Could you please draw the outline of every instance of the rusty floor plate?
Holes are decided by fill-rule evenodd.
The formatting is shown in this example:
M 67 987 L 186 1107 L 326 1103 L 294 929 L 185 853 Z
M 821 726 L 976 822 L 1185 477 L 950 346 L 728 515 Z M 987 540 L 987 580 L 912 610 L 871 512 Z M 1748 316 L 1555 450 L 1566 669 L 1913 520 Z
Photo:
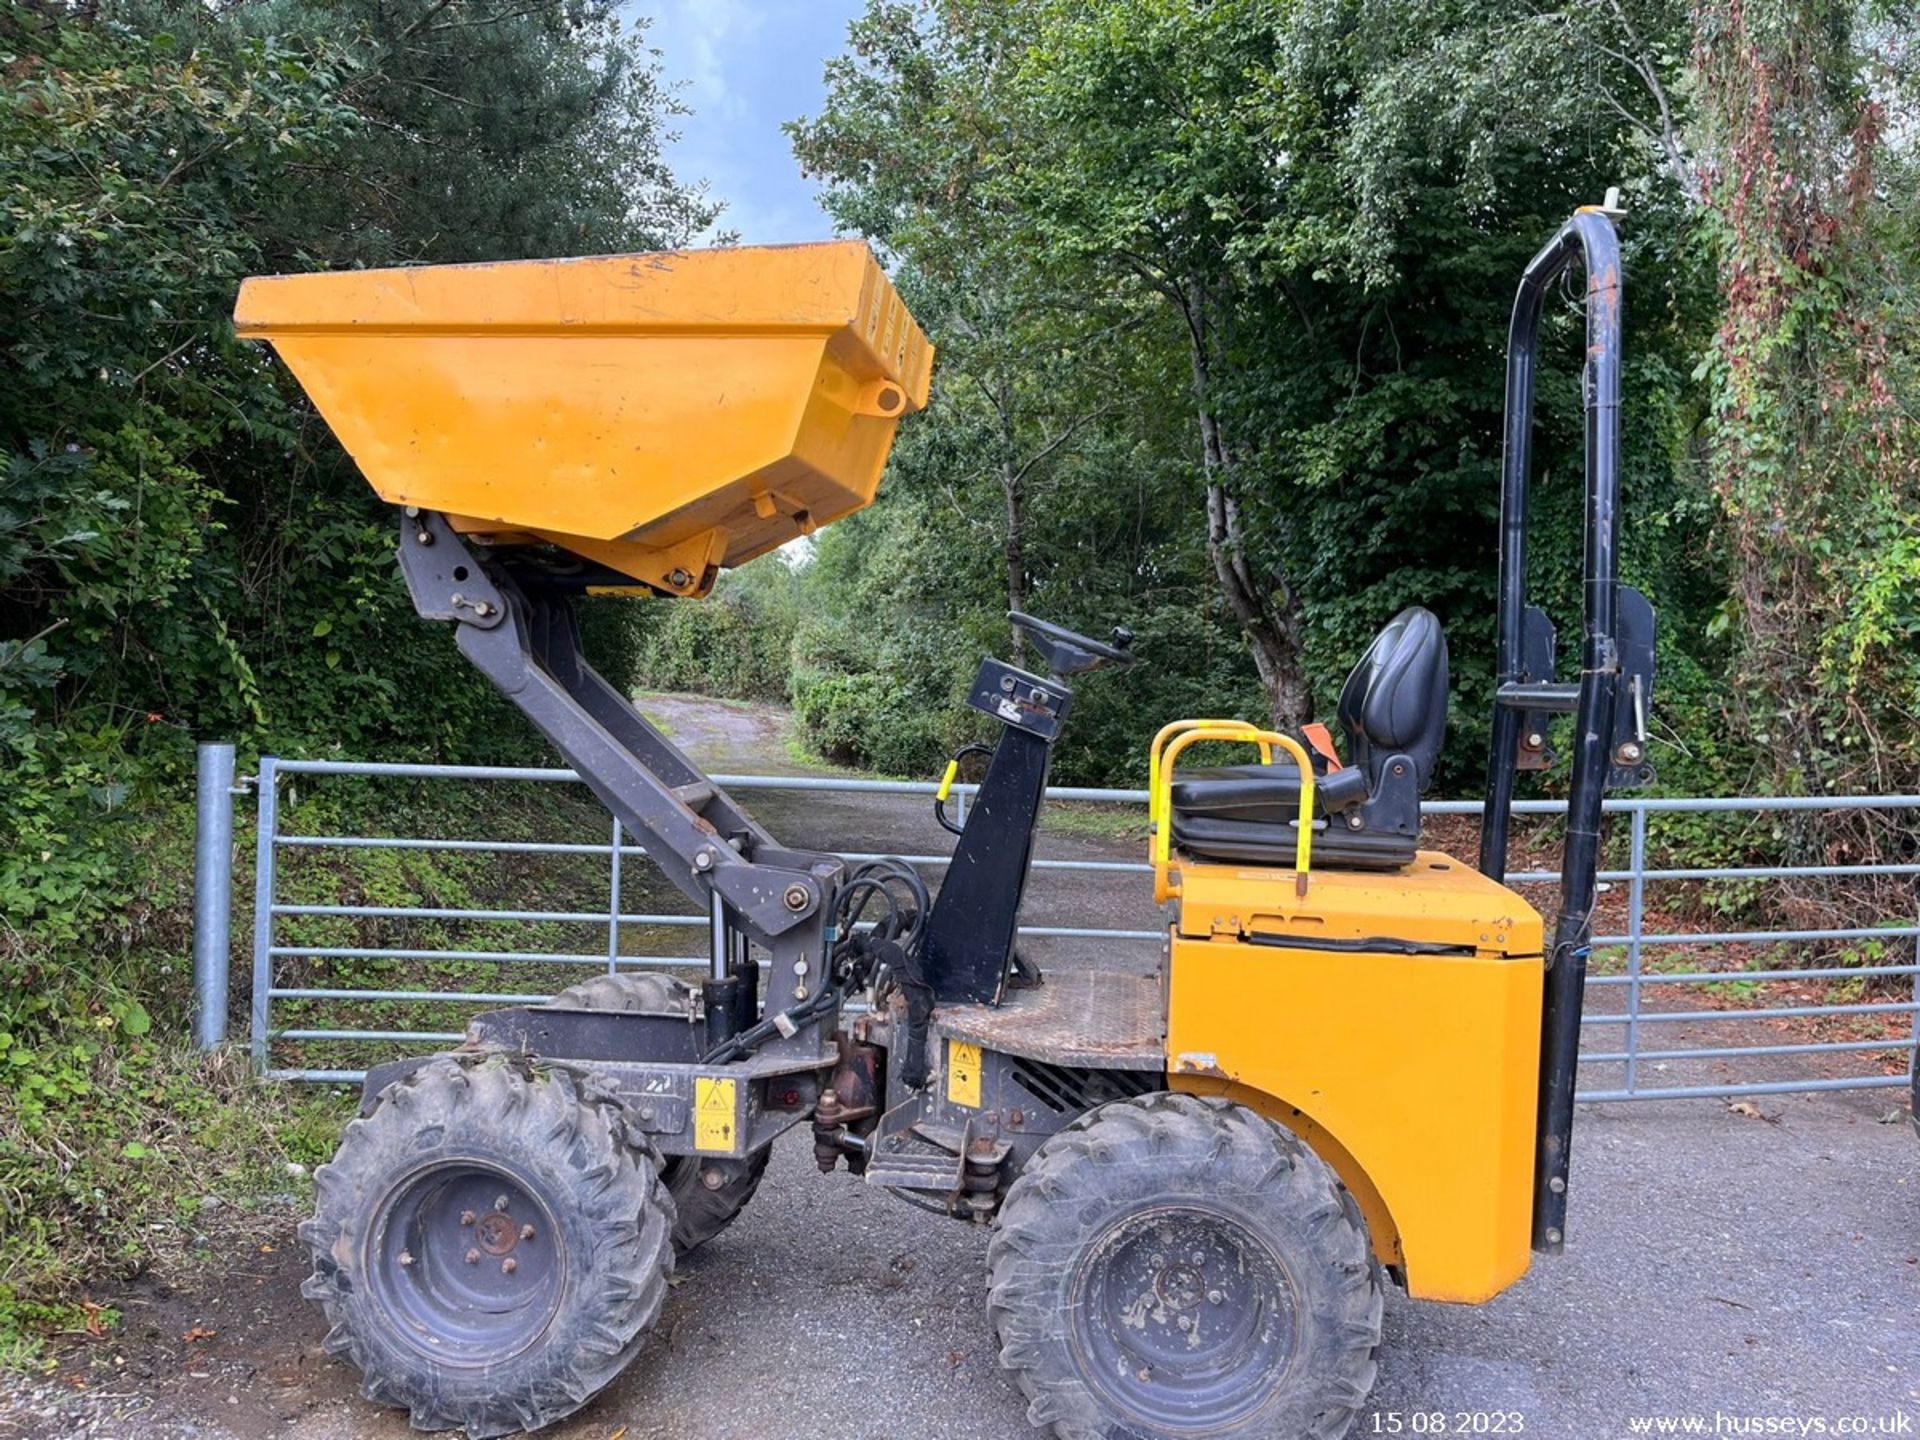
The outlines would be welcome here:
M 1108 1069 L 1159 1070 L 1165 1068 L 1165 1001 L 1161 971 L 1100 970 L 1071 964 L 1048 967 L 1041 986 L 1012 990 L 1000 1008 L 977 1004 L 936 1007 L 933 1018 L 934 1031 L 1005 1053 L 1057 1065 Z

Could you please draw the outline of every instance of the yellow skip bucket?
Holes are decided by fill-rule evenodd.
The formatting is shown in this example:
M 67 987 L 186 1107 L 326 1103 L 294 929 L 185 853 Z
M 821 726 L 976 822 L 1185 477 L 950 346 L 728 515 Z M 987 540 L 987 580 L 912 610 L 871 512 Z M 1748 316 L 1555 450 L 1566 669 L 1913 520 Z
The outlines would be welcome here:
M 871 503 L 900 417 L 925 407 L 933 350 L 865 244 L 852 242 L 248 278 L 234 313 L 239 335 L 271 341 L 383 500 L 446 513 L 457 528 L 491 544 L 550 542 L 670 593 L 704 594 L 720 566 L 738 564 Z

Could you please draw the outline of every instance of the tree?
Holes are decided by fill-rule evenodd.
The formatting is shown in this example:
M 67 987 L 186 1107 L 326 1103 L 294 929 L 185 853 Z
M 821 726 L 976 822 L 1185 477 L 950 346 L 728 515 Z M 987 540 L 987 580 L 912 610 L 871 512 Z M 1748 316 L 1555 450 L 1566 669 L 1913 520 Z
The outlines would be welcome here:
M 1409 602 L 1429 605 L 1450 622 L 1467 704 L 1454 758 L 1483 755 L 1479 675 L 1488 656 L 1504 334 L 1514 283 L 1533 250 L 1572 209 L 1624 181 L 1637 211 L 1628 231 L 1636 268 L 1630 378 L 1635 404 L 1660 422 L 1631 432 L 1629 493 L 1659 523 L 1632 533 L 1628 570 L 1666 601 L 1696 604 L 1702 575 L 1695 480 L 1671 462 L 1687 441 L 1688 273 L 1668 149 L 1680 13 L 1664 0 L 1584 0 L 1523 12 L 1482 0 L 1279 0 L 930 3 L 877 5 L 831 70 L 828 109 L 795 129 L 803 161 L 827 178 L 837 218 L 886 245 L 941 347 L 934 412 L 917 425 L 940 431 L 950 463 L 928 475 L 1009 551 L 1008 590 L 1032 583 L 1035 479 L 1120 447 L 1169 496 L 1189 496 L 1196 582 L 1244 642 L 1273 717 L 1290 725 L 1310 715 L 1385 618 Z M 1579 407 L 1572 365 L 1551 369 L 1541 405 L 1542 555 L 1577 551 Z M 993 516 L 968 496 L 975 465 L 1025 482 L 1002 488 Z M 1566 315 L 1555 323 L 1569 361 L 1579 353 Z
M 1024 244 L 1003 175 L 1019 142 L 1008 94 L 1023 52 L 1017 16 L 1004 7 L 959 8 L 872 0 L 867 14 L 850 27 L 848 53 L 827 63 L 827 100 L 820 114 L 787 127 L 804 170 L 827 181 L 826 205 L 840 226 L 876 242 L 902 262 L 901 283 L 919 321 L 940 341 L 936 404 L 953 433 L 978 425 L 974 443 L 958 447 L 976 455 L 999 485 L 998 535 L 1008 609 L 1026 610 L 1031 592 L 1030 523 L 1034 487 L 1112 407 L 1092 378 L 1103 363 L 1102 348 L 1127 321 L 1062 292 Z M 1023 643 L 1016 628 L 1010 634 L 1016 658 Z
M 142 0 L 83 17 L 16 1 L 0 14 L 0 41 L 10 53 L 0 125 L 0 340 L 0 446 L 8 488 L 0 562 L 0 697 L 22 745 L 31 725 L 154 714 L 198 728 L 302 736 L 312 716 L 334 712 L 331 739 L 398 734 L 436 744 L 492 704 L 483 687 L 380 640 L 403 602 L 389 582 L 391 539 L 379 507 L 297 390 L 259 349 L 234 343 L 228 318 L 239 282 L 248 272 L 392 260 L 475 260 L 679 244 L 714 218 L 713 206 L 666 174 L 658 144 L 677 106 L 612 4 L 426 1 L 361 6 L 280 0 L 226 10 Z M 462 698 L 427 715 L 405 702 L 404 676 L 417 692 L 424 666 Z
M 1034 39 L 1022 71 L 1020 145 L 1011 181 L 1035 248 L 1087 292 L 1154 297 L 1174 318 L 1188 358 L 1189 396 L 1204 484 L 1207 549 L 1219 593 L 1243 629 L 1278 723 L 1298 724 L 1373 628 L 1401 605 L 1418 601 L 1471 623 L 1465 648 L 1484 654 L 1492 568 L 1461 557 L 1492 552 L 1501 402 L 1499 354 L 1514 282 L 1531 251 L 1574 209 L 1623 179 L 1643 200 L 1664 198 L 1666 183 L 1633 106 L 1653 112 L 1657 100 L 1619 47 L 1672 36 L 1673 7 L 1574 3 L 1534 12 L 1472 0 L 1427 5 L 1250 0 L 1143 5 L 1034 4 Z M 1542 408 L 1542 464 L 1568 474 L 1580 431 L 1571 377 Z M 1671 392 L 1666 336 L 1646 325 L 1634 342 L 1658 336 L 1635 380 Z M 1637 478 L 1672 477 L 1658 434 L 1635 456 Z M 1547 514 L 1572 508 L 1549 493 Z M 1655 204 L 1654 227 L 1674 211 Z M 1657 299 L 1642 315 L 1665 318 Z
M 1725 310 L 1700 368 L 1711 401 L 1708 464 L 1732 577 L 1719 625 L 1733 637 L 1739 724 L 1754 736 L 1753 773 L 1765 789 L 1783 792 L 1909 789 L 1920 756 L 1920 431 L 1910 398 L 1920 390 L 1920 334 L 1913 208 L 1920 196 L 1911 141 L 1920 110 L 1907 14 L 1816 0 L 1699 0 L 1692 63 L 1698 106 L 1689 135 L 1700 171 L 1701 227 L 1716 266 Z M 1792 838 L 1803 858 L 1829 860 L 1911 859 L 1917 829 L 1897 816 L 1811 815 Z
M 458 262 L 672 248 L 706 230 L 719 213 L 701 186 L 676 179 L 664 159 L 662 144 L 686 111 L 645 44 L 646 20 L 628 18 L 613 0 L 252 0 L 230 12 L 239 34 L 303 35 L 340 53 L 345 66 L 341 96 L 364 120 L 353 150 L 302 173 L 292 191 L 289 241 L 325 265 Z M 179 22 L 180 0 L 130 0 Z
M 1253 249 L 1297 185 L 1287 131 L 1274 127 L 1268 82 L 1287 19 L 1286 6 L 1236 2 L 1217 5 L 1056 4 L 1038 7 L 1035 40 L 1021 68 L 1023 139 L 1010 185 L 1028 222 L 1029 243 L 1081 287 L 1125 303 L 1136 293 L 1155 297 L 1172 311 L 1187 359 L 1189 393 L 1204 481 L 1206 545 L 1219 593 L 1245 633 L 1276 723 L 1292 728 L 1313 717 L 1312 687 L 1304 663 L 1299 596 L 1273 555 L 1253 553 L 1249 531 L 1249 468 L 1230 415 L 1255 311 L 1267 319 L 1290 297 L 1250 263 Z
M 677 108 L 615 5 L 597 0 L 191 3 L 0 0 L 0 793 L 0 1033 L 12 1104 L 0 1140 L 0 1188 L 29 1223 L 10 1227 L 0 1265 L 0 1337 L 62 1321 L 48 1308 L 81 1264 L 140 1263 L 154 1243 L 118 1188 L 139 1148 L 123 1137 L 204 1129 L 271 1138 L 249 1095 L 222 1113 L 194 1070 L 174 1074 L 153 1015 L 181 1004 L 181 801 L 197 737 L 286 751 L 527 759 L 535 742 L 449 644 L 420 628 L 393 573 L 393 522 L 271 355 L 235 341 L 229 315 L 245 274 L 329 264 L 490 259 L 679 243 L 710 221 L 712 206 L 665 171 L 658 140 Z

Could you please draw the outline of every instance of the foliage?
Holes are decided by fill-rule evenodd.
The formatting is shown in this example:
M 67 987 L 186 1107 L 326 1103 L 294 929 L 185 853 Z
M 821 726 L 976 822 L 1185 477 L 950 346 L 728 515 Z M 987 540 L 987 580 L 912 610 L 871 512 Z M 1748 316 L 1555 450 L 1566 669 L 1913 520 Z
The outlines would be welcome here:
M 1732 639 L 1736 723 L 1754 739 L 1753 770 L 1766 786 L 1786 791 L 1907 790 L 1920 766 L 1920 455 L 1920 435 L 1910 399 L 1920 388 L 1920 316 L 1913 299 L 1920 274 L 1913 219 L 1920 192 L 1912 145 L 1916 72 L 1890 30 L 1903 18 L 1817 0 L 1704 0 L 1696 6 L 1694 60 L 1701 102 L 1694 135 L 1705 203 L 1700 234 L 1716 266 L 1725 307 L 1698 371 L 1711 405 L 1708 469 L 1729 559 L 1730 593 L 1714 620 Z M 1812 863 L 1912 859 L 1920 837 L 1901 817 L 1809 815 L 1786 840 L 1791 858 Z M 1834 897 L 1797 890 L 1817 917 Z
M 262 1090 L 250 1081 L 239 1058 L 185 1054 L 180 1039 L 190 981 L 185 957 L 191 806 L 178 804 L 116 807 L 112 845 L 97 839 L 82 852 L 87 862 L 36 871 L 9 858 L 0 896 L 9 917 L 38 912 L 41 922 L 0 941 L 0 1080 L 8 1096 L 0 1111 L 0 1202 L 7 1226 L 0 1250 L 0 1348 L 32 1350 L 34 1331 L 77 1324 L 76 1297 L 84 1283 L 135 1270 L 154 1254 L 186 1244 L 203 1194 L 235 1196 L 290 1189 L 286 1145 L 313 1101 Z M 25 796 L 39 814 L 58 805 L 29 789 Z M 131 875 L 115 868 L 124 852 L 142 857 Z
M 628 17 L 610 0 L 337 0 L 257 0 L 232 12 L 240 36 L 299 35 L 341 56 L 348 73 L 341 95 L 363 120 L 355 144 L 305 171 L 282 223 L 295 232 L 303 255 L 326 267 L 608 253 L 679 245 L 707 228 L 718 214 L 702 187 L 685 185 L 671 173 L 661 151 L 669 131 L 686 112 L 645 42 L 645 20 Z M 131 0 L 136 12 L 178 25 L 192 9 L 176 0 Z M 223 42 L 218 26 L 202 32 L 211 44 Z
M 1083 732 L 1102 693 L 1123 696 L 1116 711 L 1211 713 L 1229 705 L 1293 720 L 1325 707 L 1372 633 L 1404 604 L 1427 604 L 1448 624 L 1459 685 L 1443 785 L 1477 773 L 1485 752 L 1504 332 L 1515 279 L 1535 248 L 1571 210 L 1624 178 L 1632 195 L 1629 401 L 1646 422 L 1629 428 L 1627 572 L 1671 615 L 1718 604 L 1708 505 L 1685 453 L 1700 409 L 1688 377 L 1712 305 L 1668 161 L 1657 83 L 1673 83 L 1686 17 L 1672 4 L 1569 4 L 1520 12 L 1499 4 L 1240 0 L 1223 3 L 875 3 L 830 68 L 823 113 L 793 127 L 797 154 L 826 182 L 835 217 L 897 253 L 904 287 L 941 348 L 932 409 L 904 431 L 882 500 L 896 552 L 957 572 L 940 598 L 946 633 L 995 638 L 985 618 L 1012 602 L 1100 632 L 1117 620 L 1174 642 L 1124 682 L 1104 674 L 1083 686 L 1073 728 Z M 1537 443 L 1539 583 L 1570 637 L 1578 604 L 1579 414 L 1577 316 L 1553 316 Z M 1117 779 L 1138 765 L 1139 725 L 1062 758 L 1062 774 Z M 819 597 L 824 610 L 905 629 L 919 622 L 896 592 L 846 587 Z M 1703 677 L 1716 661 L 1702 625 L 1668 627 L 1673 672 Z M 1181 606 L 1184 622 L 1166 631 L 1158 606 Z M 1017 492 L 1003 478 L 1038 454 Z M 1614 103 L 1596 121 L 1596 82 Z
M 1738 670 L 1747 718 L 1768 757 L 1768 780 L 1793 787 L 1851 785 L 1888 789 L 1911 779 L 1920 754 L 1920 488 L 1920 438 L 1909 402 L 1920 386 L 1920 316 L 1911 300 L 1920 277 L 1910 197 L 1913 155 L 1890 136 L 1912 122 L 1912 75 L 1869 47 L 1852 6 L 1763 0 L 1699 6 L 1695 61 L 1704 86 L 1698 139 L 1708 206 L 1702 230 L 1719 272 L 1727 305 L 1700 369 L 1713 404 L 1711 474 L 1735 571 L 1726 616 L 1738 634 Z M 1881 202 L 1906 190 L 1905 206 Z
M 158 714 L 195 732 L 253 735 L 284 747 L 314 733 L 355 751 L 394 738 L 432 750 L 499 727 L 497 706 L 445 645 L 391 645 L 391 632 L 415 633 L 392 575 L 390 522 L 271 357 L 234 341 L 227 318 L 239 280 L 249 271 L 376 259 L 477 259 L 674 243 L 712 216 L 695 194 L 651 183 L 666 106 L 644 53 L 619 36 L 612 8 L 508 7 L 456 21 L 430 1 L 410 7 L 241 7 L 223 24 L 198 7 L 132 7 L 125 23 L 66 24 L 14 5 L 4 143 L 9 177 L 0 240 L 8 382 L 0 390 L 7 488 L 0 524 L 5 640 L 0 642 L 0 710 L 12 728 L 90 714 Z M 547 108 L 501 103 L 506 95 L 540 97 Z M 423 131 L 408 103 L 435 117 Z
M 951 459 L 944 479 L 969 491 L 969 516 L 980 541 L 998 548 L 1007 608 L 1024 611 L 1050 564 L 1031 533 L 1059 468 L 1080 456 L 1113 410 L 1113 397 L 1093 382 L 1127 354 L 1124 347 L 1138 317 L 1102 304 L 1083 289 L 1066 285 L 1026 240 L 1017 197 L 1007 184 L 1008 158 L 1021 144 L 1016 88 L 1027 28 L 1017 7 L 983 6 L 958 25 L 928 25 L 912 5 L 876 2 L 850 29 L 848 54 L 827 62 L 830 103 L 820 115 L 789 126 L 802 167 L 829 183 L 824 202 L 842 227 L 863 234 L 900 260 L 899 282 L 918 320 L 940 339 L 939 413 Z M 1008 636 L 1016 659 L 1024 642 Z
M 989 469 L 951 477 L 951 432 L 932 425 L 902 428 L 882 502 L 819 536 L 815 561 L 802 572 L 803 617 L 793 647 L 793 695 L 803 731 L 816 750 L 916 778 L 937 774 L 958 744 L 989 737 L 992 726 L 963 706 L 980 654 L 1007 648 L 1002 558 L 993 542 L 998 481 Z M 1073 717 L 1054 755 L 1054 774 L 1065 781 L 1144 778 L 1144 736 L 1165 720 L 1219 705 L 1258 708 L 1260 693 L 1225 618 L 1207 605 L 1189 535 L 1180 522 L 1192 492 L 1154 487 L 1154 472 L 1128 447 L 1093 438 L 1048 471 L 1030 515 L 1033 607 L 1050 618 L 1101 636 L 1119 619 L 1134 631 L 1135 668 L 1101 671 L 1076 687 Z
M 788 698 L 792 643 L 800 612 L 799 580 L 783 555 L 775 554 L 724 575 L 706 603 L 660 601 L 650 605 L 634 627 L 640 646 L 632 672 L 640 684 L 653 689 L 692 691 L 738 699 L 784 700 Z

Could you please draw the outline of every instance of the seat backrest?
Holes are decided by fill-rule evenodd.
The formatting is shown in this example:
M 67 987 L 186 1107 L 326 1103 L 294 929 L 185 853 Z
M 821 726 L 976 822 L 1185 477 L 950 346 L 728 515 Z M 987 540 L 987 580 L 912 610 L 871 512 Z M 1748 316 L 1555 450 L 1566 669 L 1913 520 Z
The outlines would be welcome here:
M 1413 763 L 1420 792 L 1426 788 L 1445 737 L 1448 694 L 1448 659 L 1444 633 L 1435 615 L 1415 605 L 1400 612 L 1381 631 L 1345 683 L 1338 702 L 1338 718 L 1347 735 L 1352 763 L 1367 775 L 1370 793 L 1378 791 L 1379 767 L 1393 754 L 1405 754 Z

